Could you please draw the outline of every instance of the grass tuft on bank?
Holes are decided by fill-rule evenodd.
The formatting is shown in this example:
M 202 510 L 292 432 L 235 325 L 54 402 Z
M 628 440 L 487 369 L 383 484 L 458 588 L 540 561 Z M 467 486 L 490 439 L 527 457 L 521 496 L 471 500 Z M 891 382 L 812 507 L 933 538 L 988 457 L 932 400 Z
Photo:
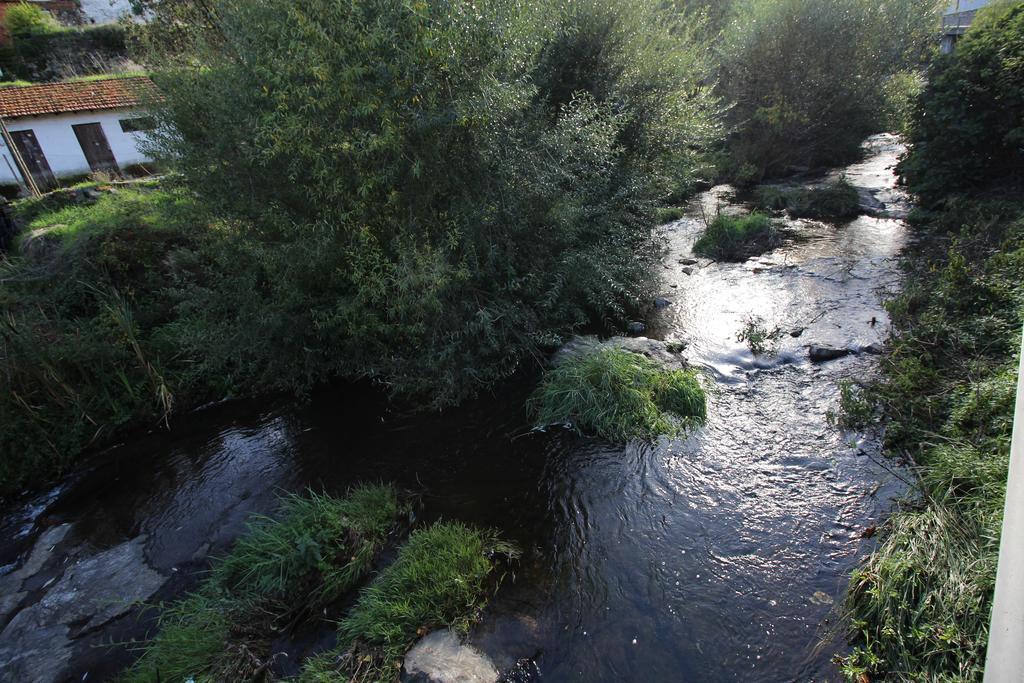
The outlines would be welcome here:
M 663 434 L 675 435 L 688 427 L 703 421 L 706 416 L 705 394 L 693 370 L 669 370 L 642 355 L 619 349 L 606 347 L 565 360 L 546 374 L 540 385 L 528 401 L 528 409 L 538 425 L 568 424 L 579 433 L 592 434 L 614 442 L 625 442 L 635 438 L 650 439 Z
M 500 539 L 496 532 L 476 529 L 454 522 L 439 522 L 427 528 L 415 531 L 401 548 L 395 562 L 383 571 L 361 594 L 358 602 L 339 625 L 339 647 L 309 661 L 299 679 L 302 683 L 387 682 L 396 679 L 403 655 L 420 636 L 432 630 L 445 627 L 464 633 L 484 606 L 490 589 L 496 587 L 493 575 L 500 560 L 518 557 L 516 546 Z
M 808 218 L 833 222 L 853 218 L 861 213 L 859 195 L 856 189 L 845 178 L 818 187 L 788 190 L 774 186 L 763 186 L 757 189 L 755 196 L 755 204 L 762 209 L 780 211 L 785 210 L 793 218 Z
M 695 254 L 708 258 L 727 261 L 741 261 L 774 248 L 780 243 L 780 237 L 770 218 L 762 213 L 754 212 L 749 214 L 738 216 L 719 214 L 710 222 L 695 243 L 693 249 Z
M 161 610 L 156 638 L 144 646 L 141 658 L 119 678 L 122 683 L 150 683 L 156 680 L 185 680 L 190 678 L 199 683 L 230 680 L 250 680 L 270 662 L 269 640 L 277 633 L 275 625 L 306 617 L 355 588 L 370 570 L 374 558 L 407 509 L 392 486 L 364 485 L 351 489 L 342 499 L 312 492 L 285 496 L 275 517 L 254 516 L 248 531 L 226 557 L 216 562 L 211 573 L 195 593 Z

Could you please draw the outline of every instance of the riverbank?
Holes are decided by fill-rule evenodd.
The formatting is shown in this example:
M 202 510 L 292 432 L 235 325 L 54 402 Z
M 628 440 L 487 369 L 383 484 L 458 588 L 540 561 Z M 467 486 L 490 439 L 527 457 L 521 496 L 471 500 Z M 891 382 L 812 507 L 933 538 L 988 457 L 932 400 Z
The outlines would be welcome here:
M 903 680 L 979 680 L 983 677 L 1003 513 L 1024 307 L 1024 153 L 1020 113 L 1024 108 L 1024 3 L 1008 3 L 982 10 L 954 51 L 935 62 L 910 122 L 909 149 L 898 168 L 921 207 L 911 218 L 919 246 L 906 257 L 907 283 L 904 293 L 887 303 L 894 322 L 891 354 L 883 363 L 881 380 L 842 387 L 847 422 L 870 423 L 883 419 L 887 454 L 911 464 L 916 492 L 885 522 L 878 550 L 853 574 L 846 606 L 855 652 L 840 662 L 850 680 L 881 677 Z
M 908 272 L 905 293 L 887 303 L 894 322 L 891 354 L 883 361 L 881 382 L 853 385 L 843 393 L 846 423 L 863 427 L 884 416 L 887 454 L 910 463 L 918 483 L 916 494 L 904 502 L 881 529 L 881 548 L 853 575 L 848 603 L 851 635 L 858 649 L 841 664 L 850 680 L 910 672 L 917 676 L 936 677 L 953 673 L 965 680 L 979 680 L 983 671 L 1002 520 L 1017 374 L 1024 276 L 1024 204 L 1018 196 L 1000 199 L 963 201 L 941 212 L 918 212 L 912 224 L 923 248 L 904 261 Z
M 82 454 L 108 444 L 131 429 L 167 427 L 171 414 L 229 394 L 239 384 L 225 372 L 212 370 L 200 347 L 201 323 L 193 313 L 203 292 L 231 274 L 222 267 L 228 261 L 243 269 L 244 253 L 231 247 L 230 227 L 213 223 L 184 191 L 145 187 L 98 193 L 79 203 L 76 193 L 27 202 L 17 209 L 26 222 L 14 251 L 0 262 L 0 303 L 6 312 L 0 327 L 0 417 L 5 429 L 0 444 L 0 498 L 54 480 L 75 465 Z

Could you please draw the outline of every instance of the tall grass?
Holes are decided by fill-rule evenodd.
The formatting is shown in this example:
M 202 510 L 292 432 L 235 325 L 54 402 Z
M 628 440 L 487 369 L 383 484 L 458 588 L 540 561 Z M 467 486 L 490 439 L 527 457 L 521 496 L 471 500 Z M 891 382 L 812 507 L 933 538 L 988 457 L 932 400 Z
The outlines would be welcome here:
M 325 654 L 309 662 L 300 679 L 306 683 L 335 681 L 376 682 L 384 683 L 395 680 L 403 655 L 418 637 L 434 629 L 445 627 L 465 632 L 486 602 L 497 559 L 518 557 L 518 550 L 511 544 L 501 540 L 495 532 L 476 529 L 452 522 L 439 522 L 430 527 L 414 532 L 400 550 L 396 561 L 382 572 L 361 594 L 357 604 L 339 625 L 339 649 Z
M 685 428 L 703 420 L 706 415 L 705 395 L 694 371 L 668 370 L 644 356 L 620 349 L 605 347 L 564 361 L 548 372 L 528 402 L 528 409 L 538 425 L 568 424 L 579 433 L 588 433 L 613 441 L 626 441 L 636 438 L 654 438 L 662 434 L 675 435 Z
M 276 517 L 256 516 L 231 553 L 216 562 L 210 575 L 193 595 L 161 609 L 158 636 L 144 646 L 141 658 L 119 679 L 124 683 L 150 683 L 157 680 L 180 681 L 191 678 L 198 683 L 233 680 L 253 680 L 260 671 L 265 672 L 270 662 L 269 642 L 277 633 L 279 620 L 294 621 L 339 598 L 358 584 L 371 568 L 372 561 L 406 509 L 391 486 L 365 485 L 354 488 L 342 499 L 315 493 L 286 496 Z
M 741 216 L 718 215 L 710 222 L 694 244 L 693 250 L 695 254 L 709 258 L 730 261 L 740 261 L 768 250 L 779 244 L 779 235 L 768 216 L 762 213 L 755 212 Z
M 180 323 L 180 306 L 187 306 L 194 287 L 213 278 L 210 253 L 216 239 L 187 196 L 171 191 L 124 191 L 105 195 L 91 206 L 61 206 L 53 200 L 22 206 L 30 230 L 46 234 L 24 241 L 17 253 L 0 262 L 0 422 L 5 426 L 0 440 L 0 496 L 62 473 L 87 446 L 103 443 L 128 426 L 165 421 L 175 404 L 186 405 L 215 391 L 214 382 L 202 374 L 196 356 L 190 355 L 182 342 L 195 332 Z
M 265 599 L 296 602 L 312 607 L 330 602 L 354 587 L 371 567 L 374 557 L 404 508 L 392 487 L 376 485 L 363 485 L 352 489 L 342 500 L 310 491 L 304 495 L 290 494 L 285 497 L 275 517 L 256 516 L 250 524 L 248 531 L 237 543 L 231 553 L 216 564 L 211 579 L 231 594 L 248 599 Z

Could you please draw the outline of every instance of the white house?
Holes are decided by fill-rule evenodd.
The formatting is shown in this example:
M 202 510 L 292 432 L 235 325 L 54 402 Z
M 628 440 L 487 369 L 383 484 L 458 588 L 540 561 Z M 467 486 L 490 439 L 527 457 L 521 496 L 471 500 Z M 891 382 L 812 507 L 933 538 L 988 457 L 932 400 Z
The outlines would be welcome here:
M 955 0 L 948 5 L 943 15 L 942 36 L 940 43 L 940 49 L 944 54 L 952 51 L 960 37 L 964 34 L 972 22 L 978 10 L 990 4 L 992 0 Z
M 141 137 L 152 124 L 142 104 L 155 94 L 155 87 L 146 76 L 0 88 L 0 186 L 26 185 L 19 167 L 19 160 L 42 192 L 55 187 L 59 178 L 85 175 L 94 172 L 119 174 L 133 166 L 143 165 L 150 161 L 139 148 Z

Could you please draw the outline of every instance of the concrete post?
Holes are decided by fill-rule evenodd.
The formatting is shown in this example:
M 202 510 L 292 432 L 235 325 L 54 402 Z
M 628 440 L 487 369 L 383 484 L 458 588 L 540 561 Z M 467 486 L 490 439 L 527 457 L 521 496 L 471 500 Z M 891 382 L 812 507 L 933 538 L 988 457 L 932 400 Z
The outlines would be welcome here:
M 1015 411 L 1005 505 L 992 616 L 984 679 L 984 683 L 1021 683 L 1024 679 L 1024 339 L 1022 339 L 1021 364 L 1019 368 Z

